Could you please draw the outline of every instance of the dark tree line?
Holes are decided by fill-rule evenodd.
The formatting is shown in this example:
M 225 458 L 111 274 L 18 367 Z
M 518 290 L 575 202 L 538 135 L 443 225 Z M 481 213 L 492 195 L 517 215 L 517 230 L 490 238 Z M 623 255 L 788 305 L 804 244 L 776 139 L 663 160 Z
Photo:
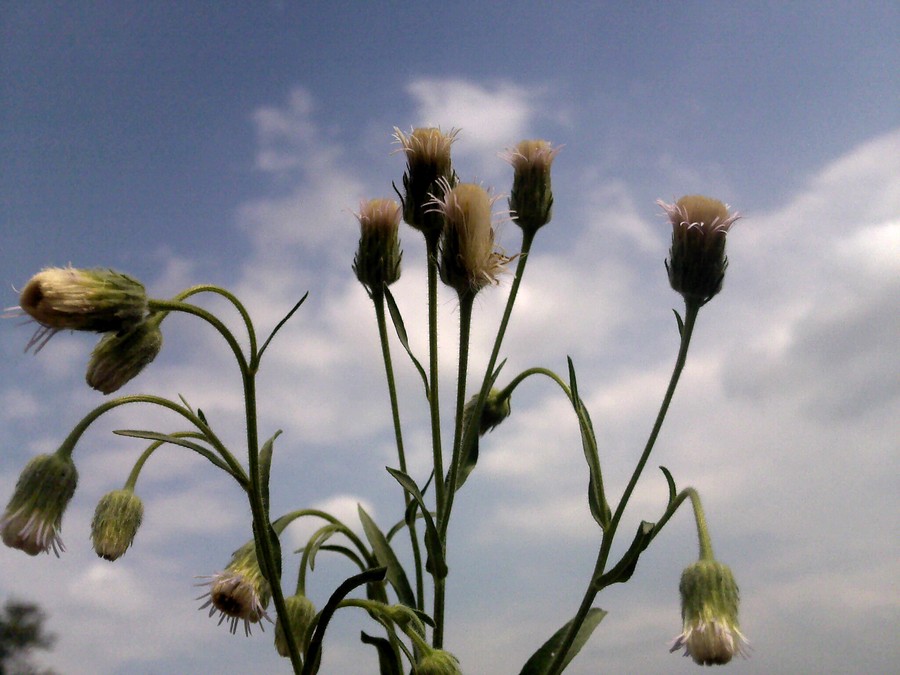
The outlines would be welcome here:
M 45 631 L 44 624 L 46 617 L 43 611 L 35 604 L 13 600 L 8 600 L 0 613 L 0 675 L 51 675 L 52 671 L 39 669 L 30 662 L 32 650 L 48 650 L 52 648 L 56 636 Z

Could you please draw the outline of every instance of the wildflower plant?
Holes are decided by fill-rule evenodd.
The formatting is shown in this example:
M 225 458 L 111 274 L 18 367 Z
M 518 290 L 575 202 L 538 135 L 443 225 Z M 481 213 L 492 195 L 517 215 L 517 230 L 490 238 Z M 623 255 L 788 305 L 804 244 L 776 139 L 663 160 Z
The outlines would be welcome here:
M 521 247 L 510 257 L 497 244 L 495 203 L 499 199 L 478 183 L 460 182 L 450 154 L 459 132 L 427 127 L 394 132 L 407 164 L 395 199 L 364 200 L 356 214 L 360 235 L 351 268 L 374 306 L 398 462 L 387 470 L 402 498 L 402 512 L 389 528 L 378 524 L 360 505 L 358 515 L 363 536 L 329 512 L 302 507 L 275 517 L 270 512 L 270 480 L 279 430 L 263 441 L 258 422 L 256 376 L 277 332 L 304 305 L 304 295 L 261 342 L 247 307 L 227 289 L 210 285 L 193 286 L 169 299 L 150 299 L 140 281 L 106 269 L 45 268 L 24 286 L 16 313 L 29 315 L 39 326 L 25 349 L 41 350 L 60 329 L 99 333 L 99 342 L 88 359 L 87 384 L 105 394 L 113 393 L 150 366 L 163 347 L 163 324 L 174 311 L 211 325 L 235 359 L 243 387 L 245 444 L 238 452 L 226 446 L 204 414 L 181 397 L 176 400 L 146 393 L 107 399 L 78 422 L 55 454 L 36 457 L 25 467 L 0 522 L 3 543 L 29 554 L 64 551 L 60 534 L 65 509 L 76 491 L 75 447 L 92 422 L 113 409 L 138 403 L 168 409 L 182 425 L 165 431 L 123 430 L 117 434 L 148 442 L 122 488 L 110 492 L 97 504 L 91 535 L 96 554 L 112 562 L 126 553 L 137 537 L 144 514 L 136 483 L 144 466 L 164 444 L 198 454 L 213 469 L 226 473 L 245 495 L 251 514 L 246 541 L 221 570 L 205 578 L 201 607 L 234 632 L 274 622 L 274 646 L 296 672 L 309 675 L 323 668 L 325 631 L 336 613 L 361 609 L 370 625 L 362 641 L 374 648 L 371 669 L 383 673 L 449 674 L 464 672 L 450 645 L 445 646 L 449 532 L 455 501 L 477 465 L 482 438 L 499 424 L 515 424 L 511 399 L 518 385 L 534 376 L 547 378 L 568 402 L 579 427 L 588 476 L 585 503 L 601 535 L 594 568 L 586 577 L 583 597 L 561 599 L 572 617 L 523 663 L 522 675 L 558 675 L 570 664 L 607 613 L 594 605 L 601 590 L 631 579 L 640 557 L 686 500 L 693 506 L 700 545 L 699 560 L 685 569 L 680 582 L 683 631 L 671 649 L 681 649 L 698 664 L 724 664 L 748 648 L 738 622 L 739 591 L 729 568 L 715 560 L 699 496 L 692 487 L 678 491 L 672 474 L 662 467 L 669 489 L 666 506 L 653 522 L 643 520 L 618 559 L 611 556 L 623 516 L 656 442 L 685 363 L 699 312 L 721 289 L 726 267 L 725 238 L 739 215 L 717 200 L 695 195 L 660 204 L 672 227 L 672 242 L 666 267 L 672 288 L 684 298 L 684 315 L 676 311 L 679 345 L 673 371 L 652 429 L 621 496 L 608 494 L 599 447 L 571 358 L 564 377 L 544 367 L 531 367 L 503 381 L 500 355 L 536 236 L 549 230 L 554 202 L 550 171 L 560 149 L 543 140 L 525 140 L 502 155 L 514 168 L 508 215 L 521 231 Z M 401 275 L 400 219 L 425 237 L 428 358 L 414 354 L 401 308 L 389 289 Z M 430 421 L 432 463 L 428 475 L 413 474 L 407 463 L 392 351 L 398 343 L 421 377 Z M 457 294 L 459 326 L 451 432 L 445 439 L 439 390 L 437 305 L 439 279 Z M 484 373 L 471 373 L 468 358 L 474 299 L 482 292 L 492 292 L 514 263 L 507 299 Z M 318 554 L 326 553 L 346 558 L 358 571 L 333 590 L 327 603 L 318 608 L 307 595 L 308 578 Z M 246 347 L 224 321 L 196 301 L 207 295 L 218 296 L 237 310 Z M 295 559 L 281 547 L 285 528 L 301 519 L 317 525 Z M 287 585 L 288 569 L 296 568 L 296 585 Z

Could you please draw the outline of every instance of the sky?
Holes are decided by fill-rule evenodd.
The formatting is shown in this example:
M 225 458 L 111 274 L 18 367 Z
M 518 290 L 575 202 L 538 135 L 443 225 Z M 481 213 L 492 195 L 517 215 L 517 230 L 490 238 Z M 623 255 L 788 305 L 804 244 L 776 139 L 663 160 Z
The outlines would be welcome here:
M 235 2 L 122 2 L 6 2 L 0 10 L 0 271 L 3 307 L 15 306 L 28 278 L 45 266 L 110 267 L 140 278 L 153 298 L 166 298 L 197 282 L 224 285 L 244 300 L 263 336 L 305 292 L 310 298 L 267 350 L 259 378 L 261 435 L 284 431 L 276 445 L 272 511 L 322 507 L 354 524 L 359 503 L 386 529 L 398 519 L 403 496 L 383 467 L 397 465 L 373 309 L 352 271 L 359 200 L 392 196 L 405 168 L 392 129 L 431 125 L 461 129 L 453 149 L 457 173 L 505 195 L 513 172 L 497 154 L 526 137 L 564 145 L 553 166 L 554 218 L 538 235 L 504 346 L 504 381 L 534 365 L 565 374 L 567 355 L 575 361 L 581 394 L 593 418 L 611 500 L 621 494 L 652 425 L 678 349 L 673 309 L 682 309 L 664 274 L 670 227 L 655 202 L 698 192 L 723 200 L 744 215 L 728 236 L 729 267 L 722 292 L 702 310 L 681 384 L 613 550 L 621 553 L 639 521 L 659 519 L 667 494 L 659 464 L 703 497 L 717 558 L 731 567 L 742 590 L 741 625 L 753 652 L 726 667 L 735 674 L 892 672 L 900 658 L 900 483 L 900 354 L 900 6 L 890 2 L 479 3 Z M 197 577 L 218 571 L 250 536 L 248 507 L 236 487 L 195 456 L 171 447 L 156 452 L 137 485 L 146 514 L 132 550 L 113 564 L 95 557 L 89 541 L 90 519 L 100 496 L 121 486 L 144 445 L 110 433 L 123 428 L 179 430 L 178 421 L 147 406 L 125 406 L 95 422 L 74 451 L 80 485 L 62 523 L 66 551 L 59 559 L 0 549 L 0 595 L 40 603 L 59 641 L 39 662 L 67 675 L 289 671 L 271 647 L 272 631 L 234 636 L 199 611 Z M 457 499 L 449 534 L 448 645 L 467 673 L 516 674 L 529 655 L 576 612 L 601 540 L 587 507 L 587 473 L 572 409 L 548 380 L 531 379 L 515 391 L 512 416 L 482 441 L 480 464 Z M 69 430 L 104 397 L 82 381 L 94 336 L 60 333 L 37 356 L 22 353 L 33 327 L 8 318 L 0 323 L 0 498 L 7 500 L 27 459 L 56 449 Z M 677 580 L 697 555 L 693 517 L 683 508 L 643 555 L 631 582 L 601 592 L 595 604 L 609 612 L 567 673 L 689 673 L 699 667 L 667 649 L 681 628 Z M 121 391 L 184 398 L 202 410 L 237 454 L 243 446 L 241 380 L 221 340 L 197 320 L 172 315 L 163 325 L 166 345 L 154 364 Z M 403 276 L 393 288 L 417 356 L 426 359 L 425 279 L 421 235 L 403 225 Z M 430 462 L 427 416 L 417 374 L 395 340 L 394 353 L 412 475 L 424 483 Z M 327 635 L 322 673 L 373 673 L 375 657 L 357 636 L 375 628 L 361 612 L 341 612 Z M 509 277 L 476 300 L 471 373 L 482 373 L 510 285 Z M 458 311 L 454 293 L 440 289 L 442 401 L 452 401 Z M 309 597 L 320 607 L 352 567 L 322 554 L 308 582 Z M 497 238 L 508 255 L 517 253 L 521 235 L 513 222 L 501 222 Z M 285 532 L 285 552 L 301 547 L 311 527 L 302 523 Z M 236 331 L 239 317 L 205 299 Z M 286 584 L 292 587 L 298 556 L 285 560 Z

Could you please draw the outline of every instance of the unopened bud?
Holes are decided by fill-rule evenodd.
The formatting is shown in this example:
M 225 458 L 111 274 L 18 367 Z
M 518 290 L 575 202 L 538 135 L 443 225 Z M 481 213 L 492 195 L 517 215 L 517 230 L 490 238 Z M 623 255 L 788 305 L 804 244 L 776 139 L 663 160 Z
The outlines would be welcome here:
M 105 394 L 109 394 L 116 391 L 136 376 L 155 359 L 162 347 L 163 339 L 158 320 L 152 317 L 123 332 L 105 334 L 94 348 L 87 368 L 86 379 L 89 386 Z
M 285 603 L 290 622 L 291 629 L 296 643 L 301 651 L 305 651 L 311 637 L 317 612 L 312 602 L 305 595 L 294 595 L 285 598 Z M 276 621 L 274 644 L 280 656 L 289 658 L 290 654 L 282 621 L 280 617 Z
M 523 140 L 514 148 L 501 156 L 514 167 L 513 187 L 510 193 L 509 202 L 511 217 L 524 231 L 532 233 L 550 221 L 552 214 L 553 197 L 551 187 L 551 165 L 560 148 L 553 148 L 551 144 L 544 140 Z
M 445 134 L 437 127 L 414 128 L 408 135 L 396 128 L 394 135 L 407 159 L 407 170 L 403 177 L 404 194 L 403 199 L 403 220 L 428 236 L 438 236 L 443 226 L 441 214 L 431 210 L 429 203 L 435 195 L 443 195 L 444 188 L 442 182 L 452 187 L 457 181 L 452 167 L 450 151 L 458 132 L 456 128 Z
M 399 279 L 402 253 L 399 245 L 398 231 L 401 214 L 401 208 L 395 201 L 386 199 L 376 199 L 361 203 L 359 212 L 356 216 L 360 225 L 360 236 L 357 253 L 354 259 L 353 269 L 358 279 L 370 294 L 377 293 Z
M 132 544 L 143 518 L 143 504 L 139 497 L 130 489 L 114 490 L 101 498 L 95 510 L 91 526 L 93 547 L 98 556 L 111 561 L 120 558 Z

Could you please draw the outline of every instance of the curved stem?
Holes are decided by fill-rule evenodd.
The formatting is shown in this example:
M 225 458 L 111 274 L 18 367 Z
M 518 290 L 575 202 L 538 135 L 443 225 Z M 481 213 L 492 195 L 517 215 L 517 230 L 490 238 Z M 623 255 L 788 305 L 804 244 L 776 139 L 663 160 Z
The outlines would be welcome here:
M 700 307 L 696 302 L 686 302 L 686 309 L 679 350 L 670 380 L 656 419 L 642 454 L 612 518 L 609 528 L 604 533 L 594 570 L 576 615 L 555 657 L 548 670 L 546 675 L 558 675 L 562 670 L 566 656 L 597 594 L 601 589 L 597 582 L 603 574 L 617 529 L 625 509 L 649 457 L 660 431 L 686 360 L 692 334 Z M 654 536 L 660 524 L 654 529 Z
M 140 473 L 150 456 L 161 446 L 167 442 L 160 440 L 154 442 L 143 451 L 130 472 L 123 489 L 129 490 L 133 491 Z M 170 435 L 177 438 L 192 438 L 200 440 L 207 440 L 203 434 L 192 432 L 177 432 Z M 208 459 L 213 456 L 211 452 L 209 455 L 202 455 Z

